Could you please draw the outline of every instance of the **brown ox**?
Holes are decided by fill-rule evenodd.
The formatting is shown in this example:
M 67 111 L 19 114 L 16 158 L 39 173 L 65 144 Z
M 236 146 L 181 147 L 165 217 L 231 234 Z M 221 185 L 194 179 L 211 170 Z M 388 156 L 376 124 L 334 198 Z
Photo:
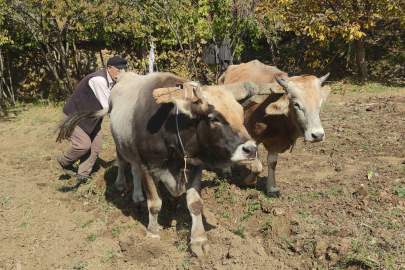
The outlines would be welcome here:
M 278 82 L 285 90 L 285 94 L 272 94 L 264 97 L 262 102 L 249 108 L 245 112 L 245 126 L 251 136 L 258 144 L 262 143 L 268 152 L 267 159 L 268 168 L 267 187 L 267 195 L 273 197 L 280 197 L 280 192 L 276 185 L 274 177 L 278 154 L 284 152 L 294 146 L 295 141 L 300 137 L 304 137 L 305 141 L 318 142 L 324 140 L 325 134 L 320 119 L 320 112 L 322 103 L 326 100 L 331 90 L 329 86 L 321 86 L 330 73 L 320 78 L 305 75 L 288 78 L 288 75 L 275 67 L 265 65 L 257 60 L 247 63 L 230 66 L 224 74 L 219 78 L 219 84 L 231 84 L 240 81 L 251 81 L 261 83 L 267 83 Z M 244 180 L 244 185 L 251 185 L 256 183 L 258 174 L 262 172 L 262 164 L 258 158 L 252 164 L 252 171 L 248 178 Z M 232 171 L 228 168 L 223 171 L 224 174 L 228 174 Z

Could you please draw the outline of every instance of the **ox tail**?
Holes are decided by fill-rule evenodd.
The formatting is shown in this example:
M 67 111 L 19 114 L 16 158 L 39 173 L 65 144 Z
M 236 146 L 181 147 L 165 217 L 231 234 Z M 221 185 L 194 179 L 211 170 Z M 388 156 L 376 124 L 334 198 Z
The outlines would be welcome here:
M 75 127 L 82 121 L 91 118 L 100 118 L 106 115 L 110 112 L 108 107 L 98 111 L 92 111 L 76 112 L 72 114 L 71 114 L 62 121 L 59 125 L 55 131 L 55 133 L 59 131 L 56 141 L 56 142 L 60 142 L 65 139 L 70 139 Z

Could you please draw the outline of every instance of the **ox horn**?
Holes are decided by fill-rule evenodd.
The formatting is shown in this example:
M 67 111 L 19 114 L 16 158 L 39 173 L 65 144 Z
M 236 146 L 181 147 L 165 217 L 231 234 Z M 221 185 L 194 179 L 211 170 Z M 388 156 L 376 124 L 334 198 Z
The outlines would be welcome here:
M 289 88 L 288 87 L 288 79 L 284 77 L 278 78 L 276 75 L 275 78 L 278 84 L 284 88 L 285 89 Z
M 317 80 L 321 81 L 320 82 L 322 85 L 324 83 L 330 74 L 330 72 L 327 73 L 327 74 Z

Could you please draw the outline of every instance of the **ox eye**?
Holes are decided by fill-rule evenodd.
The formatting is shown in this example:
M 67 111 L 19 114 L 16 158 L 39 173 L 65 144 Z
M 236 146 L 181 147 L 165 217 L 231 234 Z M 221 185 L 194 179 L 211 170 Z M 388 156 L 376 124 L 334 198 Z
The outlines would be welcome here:
M 215 124 L 216 123 L 220 123 L 220 120 L 214 116 L 212 115 L 208 115 L 208 120 L 209 118 L 210 123 Z
M 300 104 L 296 102 L 293 103 L 294 107 L 295 107 L 300 110 L 302 110 L 302 108 Z

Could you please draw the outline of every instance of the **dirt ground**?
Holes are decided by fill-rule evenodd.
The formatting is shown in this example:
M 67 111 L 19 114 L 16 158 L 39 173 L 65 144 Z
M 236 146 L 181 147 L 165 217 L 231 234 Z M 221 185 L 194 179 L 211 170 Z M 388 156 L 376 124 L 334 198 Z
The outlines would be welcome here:
M 292 153 L 280 154 L 276 172 L 276 180 L 283 196 L 278 199 L 268 198 L 264 195 L 267 170 L 263 148 L 260 155 L 265 168 L 256 186 L 245 188 L 241 186 L 242 179 L 250 173 L 246 167 L 234 165 L 232 179 L 222 179 L 218 171 L 204 171 L 202 196 L 204 203 L 204 225 L 211 243 L 211 254 L 205 258 L 196 258 L 189 250 L 191 218 L 187 209 L 185 195 L 174 199 L 162 185 L 163 205 L 159 218 L 161 228 L 161 240 L 144 238 L 149 215 L 145 203 L 137 204 L 132 203 L 132 186 L 129 166 L 126 173 L 128 188 L 125 192 L 117 192 L 114 186 L 117 170 L 113 141 L 109 129 L 109 118 L 103 122 L 103 148 L 93 173 L 93 180 L 75 189 L 75 180 L 64 173 L 56 162 L 56 157 L 69 147 L 69 142 L 55 143 L 54 129 L 61 119 L 61 106 L 47 104 L 21 104 L 1 114 L 0 135 L 0 269 L 311 269 L 360 268 L 405 269 L 405 89 L 375 85 L 355 87 L 336 83 L 321 115 L 326 134 L 326 141 L 312 144 L 299 141 Z

